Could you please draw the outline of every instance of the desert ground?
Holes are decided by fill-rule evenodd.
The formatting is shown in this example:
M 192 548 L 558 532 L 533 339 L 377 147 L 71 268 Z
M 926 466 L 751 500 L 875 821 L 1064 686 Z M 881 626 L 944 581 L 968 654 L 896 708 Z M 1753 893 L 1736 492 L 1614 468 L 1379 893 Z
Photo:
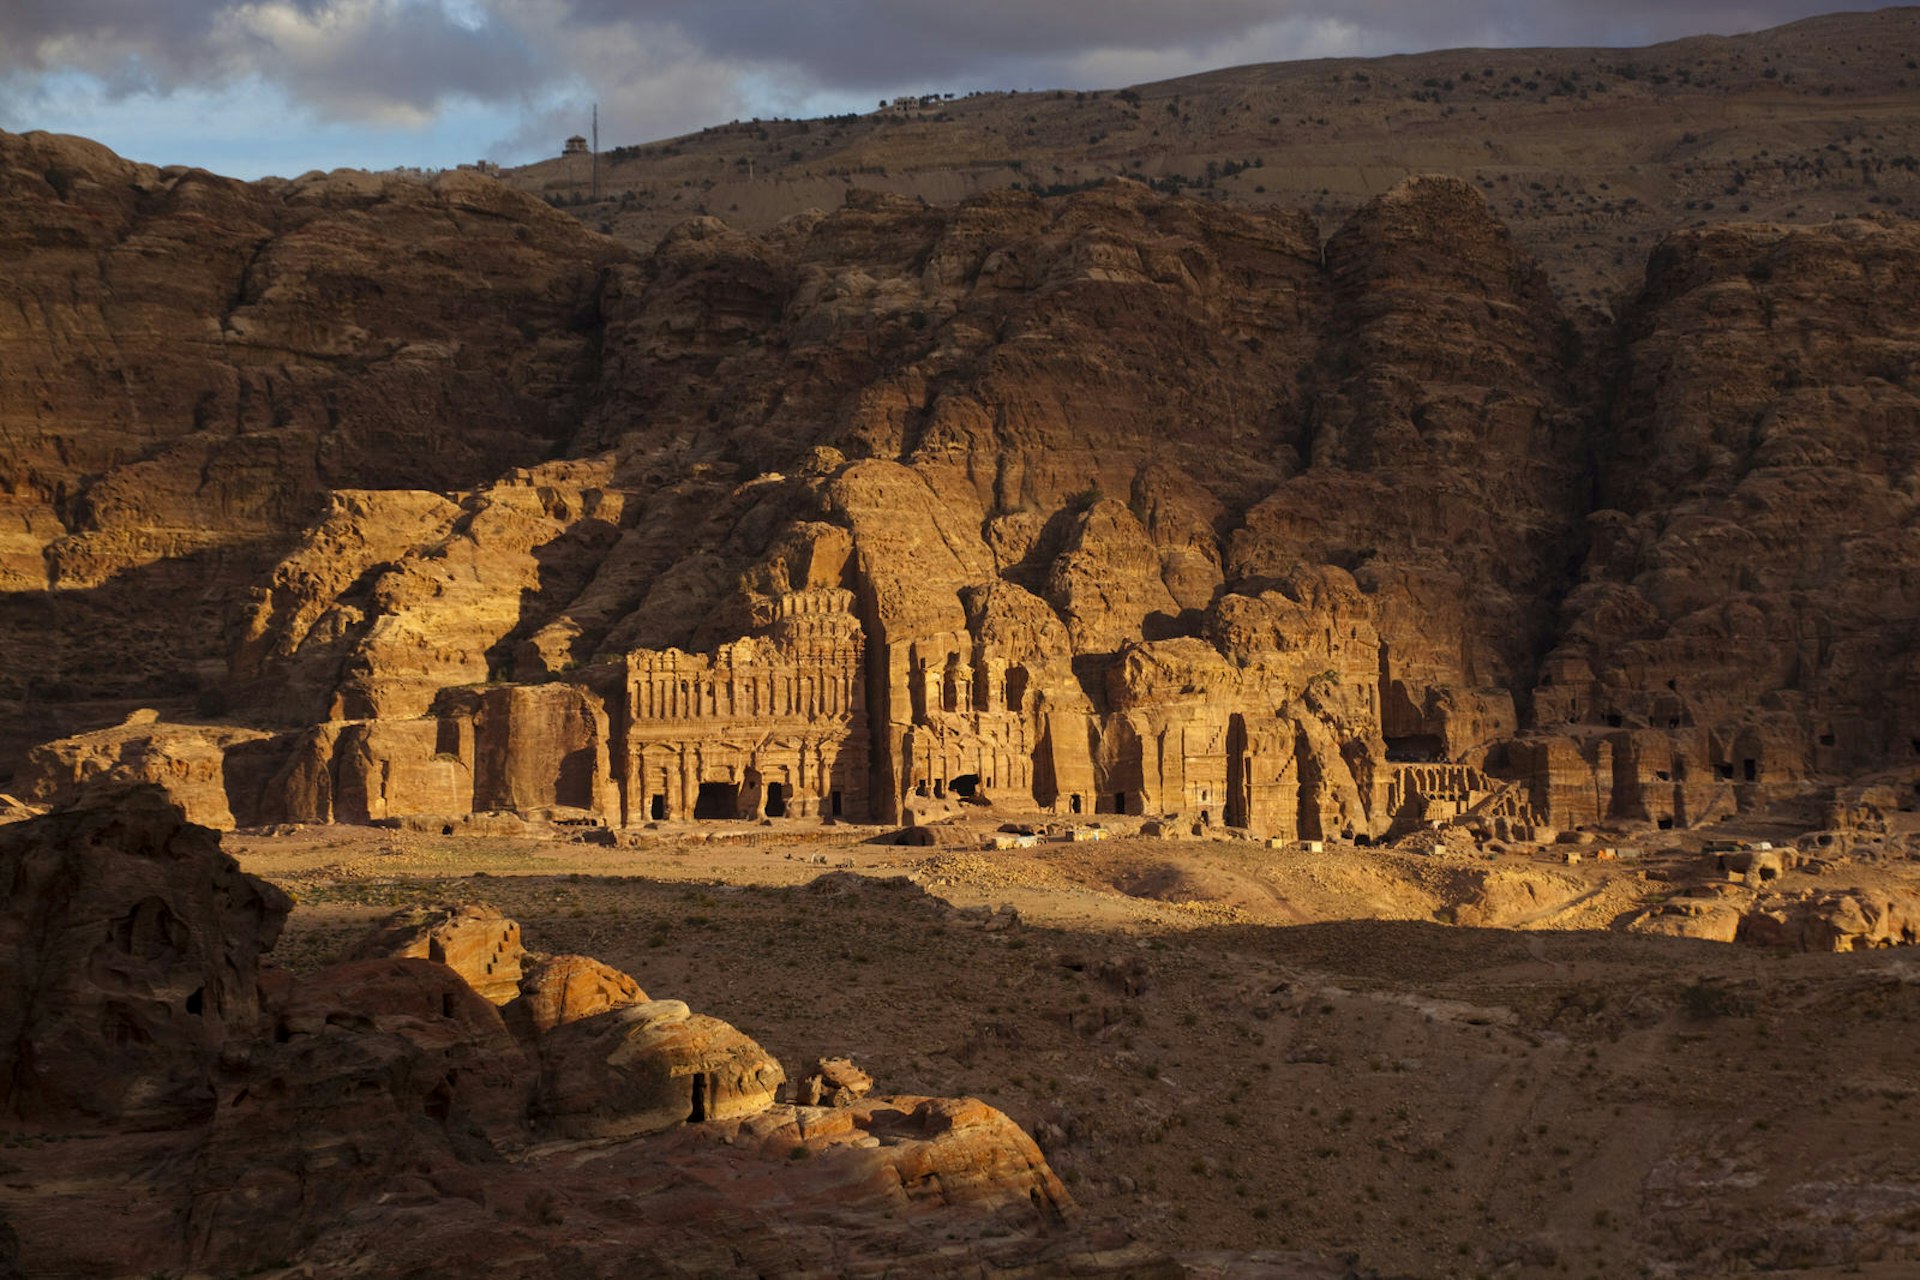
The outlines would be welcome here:
M 1911 1049 L 1920 1009 L 1920 962 L 1903 949 L 1827 954 L 1624 932 L 1626 923 L 1666 899 L 1751 893 L 1689 834 L 1603 860 L 1581 846 L 1493 846 L 1421 835 L 1392 847 L 1269 848 L 1258 841 L 1130 835 L 1138 820 L 1106 819 L 1104 839 L 979 849 L 997 814 L 942 828 L 931 848 L 879 843 L 893 832 L 810 822 L 665 824 L 611 847 L 570 838 L 454 836 L 334 827 L 231 834 L 225 843 L 246 869 L 288 889 L 298 901 L 275 958 L 294 970 L 322 963 L 397 906 L 483 900 L 522 922 L 530 949 L 591 954 L 636 975 L 652 996 L 684 999 L 741 1027 L 795 1070 L 823 1055 L 852 1055 L 884 1092 L 976 1095 L 1033 1131 L 1086 1214 L 1201 1267 L 1214 1250 L 1291 1267 L 1330 1259 L 1358 1274 L 1668 1276 L 1749 1271 L 1907 1276 L 1920 1236 L 1920 1119 Z M 1771 893 L 1842 882 L 1867 894 L 1912 884 L 1920 867 L 1898 850 L 1812 860 L 1767 886 Z

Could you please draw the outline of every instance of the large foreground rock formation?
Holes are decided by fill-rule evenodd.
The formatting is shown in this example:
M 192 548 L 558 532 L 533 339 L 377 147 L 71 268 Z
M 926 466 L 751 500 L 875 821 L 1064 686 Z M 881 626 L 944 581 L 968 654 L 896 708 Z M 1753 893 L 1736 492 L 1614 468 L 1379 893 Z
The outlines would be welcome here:
M 1370 838 L 1444 819 L 1519 837 L 1613 819 L 1691 825 L 1742 809 L 1830 800 L 1835 783 L 1914 761 L 1912 550 L 1904 538 L 1919 429 L 1920 230 L 1890 217 L 1810 228 L 1714 227 L 1669 236 L 1616 324 L 1566 312 L 1471 184 L 1418 177 L 1377 198 L 1328 238 L 1303 214 L 1242 212 L 1121 181 L 1062 198 L 996 191 L 943 210 L 865 191 L 755 237 L 697 217 L 642 260 L 485 178 L 318 177 L 250 186 L 137 167 L 73 140 L 8 136 L 6 396 L 20 440 L 0 488 L 16 520 L 0 632 L 21 739 L 84 731 L 25 755 L 8 786 L 28 802 L 57 803 L 99 777 L 162 782 L 207 823 L 403 821 L 447 828 L 490 812 L 592 823 L 777 816 L 908 821 L 982 795 L 1023 808 L 1164 815 L 1271 836 Z M 207 279 L 170 303 L 110 277 L 124 269 Z M 192 575 L 194 610 L 140 608 L 166 574 Z M 57 292 L 102 336 L 84 348 L 47 321 Z M 138 699 L 167 713 L 150 725 L 120 723 Z
M 1059 1227 L 1075 1210 L 1035 1143 L 1000 1113 L 972 1099 L 837 1097 L 833 1106 L 780 1104 L 781 1066 L 732 1025 L 645 994 L 632 979 L 584 957 L 525 953 L 515 925 L 482 905 L 396 918 L 345 961 L 294 979 L 265 956 L 290 905 L 283 893 L 239 871 L 210 830 L 185 823 L 156 788 L 0 830 L 0 880 L 16 886 L 0 910 L 0 935 L 18 980 L 0 1001 L 0 1110 L 13 1134 L 0 1220 L 12 1224 L 22 1274 L 245 1273 L 295 1266 L 357 1274 L 684 1275 L 835 1273 L 909 1265 L 934 1274 L 1033 1264 L 1090 1247 Z

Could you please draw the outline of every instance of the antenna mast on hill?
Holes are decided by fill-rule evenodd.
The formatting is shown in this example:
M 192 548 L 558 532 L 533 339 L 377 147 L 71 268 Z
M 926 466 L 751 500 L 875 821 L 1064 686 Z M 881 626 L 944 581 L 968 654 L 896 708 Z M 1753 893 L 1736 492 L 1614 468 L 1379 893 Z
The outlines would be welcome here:
M 591 134 L 592 138 L 591 173 L 591 200 L 597 203 L 600 198 L 600 189 L 598 171 L 598 118 L 596 101 L 593 106 Z

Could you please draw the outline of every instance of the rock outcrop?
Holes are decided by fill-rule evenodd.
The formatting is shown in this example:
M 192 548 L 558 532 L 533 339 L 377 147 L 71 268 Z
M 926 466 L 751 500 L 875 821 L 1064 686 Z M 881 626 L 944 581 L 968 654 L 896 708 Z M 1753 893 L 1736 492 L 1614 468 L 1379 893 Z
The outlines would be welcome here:
M 199 572 L 200 619 L 171 618 L 169 670 L 218 693 L 187 712 L 177 687 L 158 724 L 101 730 L 108 701 L 142 687 L 142 658 L 12 693 L 92 723 L 21 766 L 37 797 L 61 798 L 87 775 L 159 779 L 208 821 L 464 824 L 490 813 L 589 825 L 777 817 L 917 822 L 968 799 L 1064 813 L 1122 812 L 1279 838 L 1379 838 L 1439 823 L 1520 839 L 1607 821 L 1692 826 L 1747 809 L 1827 800 L 1837 783 L 1912 757 L 1920 726 L 1904 527 L 1920 410 L 1915 228 L 1888 216 L 1808 227 L 1703 227 L 1668 236 L 1613 332 L 1566 311 L 1471 183 L 1416 176 L 1369 202 L 1326 240 L 1308 217 L 1166 196 L 1124 179 L 1056 199 L 999 190 L 942 209 L 867 191 L 754 236 L 701 216 L 668 234 L 644 260 L 473 174 L 427 183 L 341 174 L 250 186 L 130 165 L 76 142 L 10 137 L 13 285 L 34 299 L 81 254 L 126 310 L 87 312 L 87 330 L 175 305 L 214 338 L 131 351 L 112 376 L 144 386 L 150 447 L 132 464 L 125 415 L 29 322 L 8 365 L 65 390 L 37 415 L 10 492 L 51 576 L 19 578 L 0 612 L 0 643 L 38 650 L 6 670 L 75 670 L 62 646 L 99 644 L 87 609 L 167 573 Z M 467 328 L 445 296 L 485 282 L 500 304 Z M 194 284 L 163 303 L 153 274 L 170 262 Z M 96 221 L 159 256 L 124 262 Z M 385 447 L 398 412 L 425 423 L 397 452 Z
M 394 1276 L 455 1268 L 471 1274 L 524 1275 L 530 1255 L 577 1275 L 744 1274 L 898 1264 L 940 1275 L 1091 1250 L 1058 1231 L 1074 1206 L 1031 1138 L 977 1099 L 866 1098 L 867 1076 L 838 1059 L 828 1106 L 779 1104 L 782 1067 L 736 1028 L 672 1000 L 647 1000 L 632 978 L 581 956 L 538 957 L 520 948 L 518 926 L 481 904 L 404 914 L 372 931 L 349 959 L 296 979 L 269 967 L 267 955 L 290 904 L 282 893 L 236 869 L 211 830 L 188 823 L 155 787 L 104 802 L 10 825 L 0 835 L 0 876 L 15 887 L 0 909 L 0 944 L 15 980 L 0 1001 L 0 1101 L 13 1123 L 50 1140 L 85 1132 L 89 1143 L 37 1142 L 8 1165 L 6 1263 L 24 1274 L 117 1274 L 140 1268 L 236 1275 L 295 1265 Z M 620 1187 L 647 1187 L 647 1212 L 635 1211 Z M 927 1214 L 939 1214 L 941 1245 L 931 1246 Z M 74 1230 L 111 1217 L 114 1231 Z
M 354 948 L 353 959 L 402 958 L 427 959 L 450 968 L 478 994 L 499 1006 L 519 997 L 527 953 L 521 943 L 519 926 L 486 904 L 465 904 L 450 908 L 397 912 Z
M 260 957 L 274 944 L 291 904 L 282 892 L 241 872 L 210 829 L 190 825 L 157 787 L 136 787 L 101 793 L 98 803 L 0 827 L 0 881 L 9 887 L 0 911 L 0 952 L 8 978 L 0 1019 L 0 1111 L 17 1122 L 51 1128 L 107 1123 L 140 1129 L 205 1122 L 215 1110 L 214 1072 L 226 1045 L 250 1040 L 260 1020 Z

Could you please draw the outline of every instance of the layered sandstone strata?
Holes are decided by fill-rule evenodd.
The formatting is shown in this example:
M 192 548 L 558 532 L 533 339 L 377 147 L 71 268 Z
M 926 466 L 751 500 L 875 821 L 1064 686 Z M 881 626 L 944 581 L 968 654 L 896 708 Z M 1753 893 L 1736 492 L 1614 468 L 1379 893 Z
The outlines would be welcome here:
M 98 207 L 138 228 L 160 208 L 140 193 L 193 188 L 260 221 L 275 281 L 305 280 L 327 263 L 393 284 L 387 312 L 316 290 L 242 292 L 243 338 L 299 321 L 327 347 L 394 335 L 360 366 L 371 386 L 487 363 L 487 412 L 450 400 L 408 418 L 429 435 L 538 399 L 546 460 L 511 449 L 398 455 L 376 485 L 365 465 L 289 480 L 302 496 L 232 527 L 259 566 L 204 580 L 208 610 L 178 661 L 205 673 L 215 613 L 226 619 L 220 697 L 191 708 L 155 696 L 166 731 L 89 730 L 33 757 L 11 789 L 57 800 L 83 776 L 170 777 L 209 822 L 400 822 L 451 829 L 488 813 L 584 824 L 785 817 L 909 822 L 980 799 L 1064 813 L 1129 812 L 1274 836 L 1369 838 L 1441 821 L 1519 837 L 1609 821 L 1694 825 L 1746 808 L 1824 799 L 1835 783 L 1911 756 L 1916 735 L 1902 523 L 1916 412 L 1912 274 L 1920 240 L 1895 220 L 1687 231 L 1665 241 L 1616 332 L 1567 314 L 1470 184 L 1416 177 L 1374 200 L 1328 239 L 1305 216 L 1232 210 L 1119 181 L 1057 200 L 997 191 L 943 210 L 865 191 L 755 237 L 697 217 L 640 261 L 475 176 L 431 186 L 343 176 L 253 187 L 130 167 L 99 151 L 36 136 L 7 142 L 14 163 L 70 175 L 18 184 L 12 217 L 48 229 Z M 74 601 L 196 553 L 159 550 L 19 584 L 0 612 L 15 638 L 91 645 Z M 502 305 L 524 332 L 564 334 L 496 359 L 497 319 L 466 335 L 435 290 L 509 273 Z M 482 207 L 494 233 L 453 278 L 400 258 L 362 263 L 381 236 L 471 238 Z M 50 565 L 127 527 L 181 527 L 186 515 L 72 503 Z M 137 483 L 107 428 L 62 401 L 91 494 Z M 163 684 L 106 664 L 23 722 L 100 714 L 97 698 Z M 153 397 L 154 430 L 230 459 L 253 435 L 212 436 L 168 396 Z M 68 259 L 52 230 L 12 243 L 24 288 Z M 462 344 L 443 366 L 398 343 L 416 326 Z M 296 382 L 282 396 L 297 425 L 333 384 Z M 357 421 L 320 416 L 321 457 Z M 192 235 L 226 245 L 236 227 L 200 220 Z

